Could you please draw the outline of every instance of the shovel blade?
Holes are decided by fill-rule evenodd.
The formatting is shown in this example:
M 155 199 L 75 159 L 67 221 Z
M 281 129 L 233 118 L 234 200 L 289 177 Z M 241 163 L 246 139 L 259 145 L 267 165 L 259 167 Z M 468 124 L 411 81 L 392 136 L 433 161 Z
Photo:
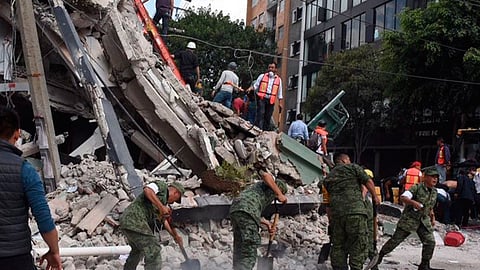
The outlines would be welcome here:
M 201 268 L 200 263 L 198 259 L 189 259 L 184 262 L 181 263 L 181 269 L 184 270 L 201 270 Z
M 273 270 L 273 257 L 267 256 L 262 256 L 264 257 L 259 257 L 257 263 L 257 270 Z

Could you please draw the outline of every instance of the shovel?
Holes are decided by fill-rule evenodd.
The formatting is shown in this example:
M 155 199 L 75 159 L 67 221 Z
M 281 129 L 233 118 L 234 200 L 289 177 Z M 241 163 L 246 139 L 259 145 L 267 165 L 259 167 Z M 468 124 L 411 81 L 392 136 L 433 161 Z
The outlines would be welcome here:
M 257 268 L 257 270 L 273 270 L 273 256 L 268 256 L 270 255 L 270 251 L 275 234 L 273 232 L 270 236 L 266 254 L 258 259 Z M 274 215 L 274 220 L 272 226 L 274 228 L 275 228 L 277 224 L 279 219 L 279 215 L 278 210 L 277 210 Z
M 180 247 L 180 248 L 183 255 L 185 259 L 185 262 L 182 262 L 181 265 L 181 269 L 184 270 L 199 270 L 202 268 L 198 259 L 190 259 L 187 254 L 182 244 Z

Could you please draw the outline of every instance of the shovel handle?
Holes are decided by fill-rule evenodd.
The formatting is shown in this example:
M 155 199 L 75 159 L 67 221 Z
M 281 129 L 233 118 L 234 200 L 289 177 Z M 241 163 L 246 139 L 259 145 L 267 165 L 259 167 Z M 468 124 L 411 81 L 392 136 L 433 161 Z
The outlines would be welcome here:
M 273 228 L 271 229 L 276 228 L 279 218 L 279 214 L 277 211 L 274 215 L 274 220 L 271 226 Z M 273 241 L 274 237 L 275 237 L 275 233 L 273 233 L 270 235 L 270 239 L 268 240 Z
M 184 245 L 179 245 L 181 251 L 186 261 L 187 260 L 188 262 L 189 258 L 184 247 L 182 246 Z

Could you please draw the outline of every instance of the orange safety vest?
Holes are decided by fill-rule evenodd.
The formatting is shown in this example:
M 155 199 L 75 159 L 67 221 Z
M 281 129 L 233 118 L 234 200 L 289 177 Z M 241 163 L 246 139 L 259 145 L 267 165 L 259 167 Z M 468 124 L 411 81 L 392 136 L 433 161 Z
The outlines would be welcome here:
M 440 146 L 440 147 L 437 163 L 438 164 L 442 165 L 445 164 L 445 156 L 444 145 Z
M 259 86 L 259 90 L 257 94 L 260 99 L 263 100 L 267 93 L 267 90 L 269 78 L 268 73 L 265 73 Z M 280 84 L 280 77 L 276 75 L 275 75 L 273 84 L 272 89 L 270 95 L 270 104 L 274 104 L 278 91 Z
M 405 182 L 405 189 L 403 190 L 409 190 L 411 186 L 420 182 L 420 170 L 416 168 L 410 168 L 406 171 Z

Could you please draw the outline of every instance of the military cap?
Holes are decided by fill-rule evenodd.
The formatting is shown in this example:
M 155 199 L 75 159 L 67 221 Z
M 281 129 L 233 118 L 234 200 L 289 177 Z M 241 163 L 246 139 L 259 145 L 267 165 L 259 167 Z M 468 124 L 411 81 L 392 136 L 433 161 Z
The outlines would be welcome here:
M 177 189 L 177 190 L 181 193 L 182 197 L 185 191 L 185 187 L 184 189 L 183 185 L 178 182 L 173 182 L 169 184 L 171 186 Z
M 434 166 L 428 166 L 430 167 L 426 167 L 422 169 L 422 173 L 425 175 L 429 175 L 431 176 L 435 175 L 439 175 L 439 174 L 436 167 Z

